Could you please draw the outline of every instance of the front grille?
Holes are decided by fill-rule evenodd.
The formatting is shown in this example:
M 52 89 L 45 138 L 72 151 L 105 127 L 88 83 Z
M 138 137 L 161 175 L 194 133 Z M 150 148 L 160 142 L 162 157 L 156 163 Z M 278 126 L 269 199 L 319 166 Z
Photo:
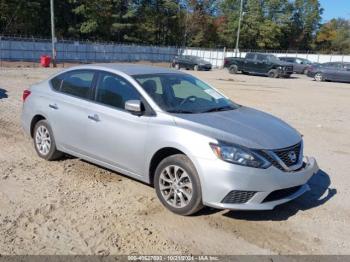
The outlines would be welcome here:
M 274 191 L 269 194 L 263 201 L 264 202 L 268 202 L 277 200 L 282 199 L 291 195 L 298 191 L 301 187 L 302 186 L 297 186 L 295 187 L 287 188 L 279 190 Z
M 267 160 L 274 166 L 279 169 L 283 171 L 285 171 L 284 169 L 275 159 L 265 152 L 261 150 L 260 152 L 259 150 L 259 154 L 265 158 Z
M 272 151 L 283 161 L 283 163 L 288 167 L 292 166 L 298 163 L 301 151 L 301 143 L 299 143 L 295 145 L 287 148 L 276 150 Z M 294 155 L 294 159 L 293 157 Z
M 227 194 L 221 202 L 221 203 L 230 204 L 242 204 L 247 202 L 255 195 L 256 191 L 247 191 L 233 190 Z

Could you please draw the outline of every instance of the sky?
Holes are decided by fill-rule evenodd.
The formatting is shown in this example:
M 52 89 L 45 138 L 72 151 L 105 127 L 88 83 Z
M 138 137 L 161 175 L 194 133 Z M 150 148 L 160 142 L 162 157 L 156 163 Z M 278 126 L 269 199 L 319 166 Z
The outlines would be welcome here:
M 322 18 L 323 22 L 325 22 L 333 18 L 341 17 L 343 18 L 350 19 L 350 0 L 320 0 L 321 5 L 324 10 L 323 13 Z

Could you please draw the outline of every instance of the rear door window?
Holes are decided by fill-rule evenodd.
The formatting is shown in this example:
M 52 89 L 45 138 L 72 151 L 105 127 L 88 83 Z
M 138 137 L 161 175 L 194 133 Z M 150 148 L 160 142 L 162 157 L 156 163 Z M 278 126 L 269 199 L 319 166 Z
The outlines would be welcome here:
M 91 95 L 93 78 L 94 78 L 94 71 L 90 70 L 76 70 L 78 71 L 74 71 L 66 73 L 62 82 L 60 91 L 64 93 L 85 99 L 90 99 Z

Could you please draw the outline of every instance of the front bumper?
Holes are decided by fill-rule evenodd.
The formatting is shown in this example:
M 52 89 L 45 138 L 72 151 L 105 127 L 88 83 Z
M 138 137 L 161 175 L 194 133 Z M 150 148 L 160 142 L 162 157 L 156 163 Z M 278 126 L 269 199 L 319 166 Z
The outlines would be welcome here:
M 294 199 L 298 197 L 310 189 L 307 183 L 311 176 L 319 170 L 317 163 L 315 159 L 305 157 L 304 161 L 305 163 L 304 167 L 297 171 L 291 172 L 284 172 L 273 166 L 266 169 L 262 169 L 252 168 L 230 164 L 218 159 L 216 160 L 203 160 L 199 166 L 198 169 L 201 178 L 203 203 L 208 206 L 223 209 L 248 210 L 271 210 L 276 206 Z M 228 203 L 223 199 L 232 191 L 255 191 L 254 195 L 244 203 Z M 299 187 L 289 195 L 284 195 L 280 198 L 274 198 L 273 201 L 267 201 L 270 194 L 277 190 L 288 189 L 299 186 Z
M 278 71 L 279 77 L 289 77 L 292 73 L 293 75 L 293 71 L 288 71 L 280 70 Z

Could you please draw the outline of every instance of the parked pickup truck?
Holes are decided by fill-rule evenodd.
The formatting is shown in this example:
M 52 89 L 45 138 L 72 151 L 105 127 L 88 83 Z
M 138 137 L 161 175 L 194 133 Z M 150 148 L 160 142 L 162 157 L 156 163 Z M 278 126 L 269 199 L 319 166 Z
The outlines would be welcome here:
M 289 77 L 293 72 L 293 65 L 280 60 L 275 56 L 270 54 L 260 53 L 247 53 L 245 57 L 246 58 L 226 57 L 224 61 L 224 67 L 228 69 L 231 74 L 234 74 L 240 71 L 244 74 L 249 74 L 264 75 L 275 78 L 282 77 Z

